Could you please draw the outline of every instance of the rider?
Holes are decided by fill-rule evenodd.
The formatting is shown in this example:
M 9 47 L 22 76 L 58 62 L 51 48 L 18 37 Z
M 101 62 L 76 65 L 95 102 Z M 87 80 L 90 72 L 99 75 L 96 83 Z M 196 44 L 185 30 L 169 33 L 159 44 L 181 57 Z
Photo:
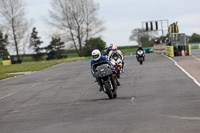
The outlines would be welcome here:
M 138 58 L 139 60 L 138 55 L 139 57 L 138 52 L 140 50 L 142 50 L 143 52 L 144 54 L 144 50 L 143 50 L 142 45 L 138 45 L 138 48 L 136 52 L 136 57 L 139 62 Z M 143 54 L 143 58 L 145 61 L 145 57 L 144 59 L 145 55 Z
M 111 50 L 112 50 L 113 44 L 110 44 L 110 45 L 108 49 L 108 55 Z
M 104 55 L 107 56 L 108 56 L 109 52 L 112 50 L 113 44 L 109 44 L 111 45 L 109 47 L 105 47 L 104 51 Z
M 94 74 L 93 68 L 93 64 L 100 62 L 107 61 L 110 65 L 115 73 L 117 72 L 115 71 L 114 70 L 113 65 L 111 63 L 105 56 L 101 56 L 101 52 L 97 49 L 96 49 L 92 51 L 92 55 L 91 66 L 91 72 L 94 78 L 95 77 L 96 78 Z M 120 83 L 117 79 L 116 77 L 117 85 L 120 86 Z M 102 82 L 101 81 L 97 79 L 98 82 Z M 100 86 L 100 91 L 102 91 L 102 89 Z
M 114 54 L 118 54 L 117 55 L 122 61 L 122 71 L 124 71 L 124 57 L 121 51 L 117 49 L 117 46 L 113 46 L 111 51 L 109 52 L 108 59 L 110 60 L 113 56 Z

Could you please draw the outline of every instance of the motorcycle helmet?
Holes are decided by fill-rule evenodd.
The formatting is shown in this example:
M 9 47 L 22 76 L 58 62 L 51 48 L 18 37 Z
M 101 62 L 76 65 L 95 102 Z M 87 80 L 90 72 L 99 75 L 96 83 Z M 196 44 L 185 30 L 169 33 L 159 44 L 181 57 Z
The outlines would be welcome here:
M 141 49 L 142 47 L 142 45 L 138 45 L 138 48 Z
M 114 52 L 115 54 L 117 51 L 117 46 L 113 46 L 112 49 Z
M 101 56 L 101 52 L 97 49 L 96 49 L 92 51 L 92 57 L 94 61 L 98 61 L 99 60 Z
M 109 48 L 112 48 L 113 46 L 113 44 L 110 44 Z

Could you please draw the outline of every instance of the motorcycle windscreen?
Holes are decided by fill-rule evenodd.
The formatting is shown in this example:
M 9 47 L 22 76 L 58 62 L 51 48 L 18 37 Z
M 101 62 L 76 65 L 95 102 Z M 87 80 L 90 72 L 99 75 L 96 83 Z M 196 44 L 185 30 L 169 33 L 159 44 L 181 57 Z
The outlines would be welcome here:
M 96 77 L 96 78 L 100 78 L 109 76 L 113 74 L 113 73 L 109 65 L 107 64 L 103 64 L 98 66 L 97 67 L 95 71 Z

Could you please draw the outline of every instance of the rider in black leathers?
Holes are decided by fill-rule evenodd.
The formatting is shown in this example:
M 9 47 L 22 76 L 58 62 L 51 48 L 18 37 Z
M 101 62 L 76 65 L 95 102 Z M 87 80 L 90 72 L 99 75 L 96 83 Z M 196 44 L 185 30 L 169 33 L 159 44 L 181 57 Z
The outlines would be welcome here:
M 137 50 L 136 51 L 136 55 L 137 61 L 139 61 L 138 58 L 139 60 L 138 55 L 139 57 L 138 52 L 140 50 L 142 50 L 143 52 L 144 53 L 144 50 L 143 49 L 141 45 L 139 45 Z M 145 61 L 145 57 L 144 59 L 145 55 L 143 54 L 143 58 Z
M 112 50 L 113 44 L 109 44 L 111 45 L 109 47 L 105 47 L 103 55 L 106 56 L 108 56 L 109 52 Z

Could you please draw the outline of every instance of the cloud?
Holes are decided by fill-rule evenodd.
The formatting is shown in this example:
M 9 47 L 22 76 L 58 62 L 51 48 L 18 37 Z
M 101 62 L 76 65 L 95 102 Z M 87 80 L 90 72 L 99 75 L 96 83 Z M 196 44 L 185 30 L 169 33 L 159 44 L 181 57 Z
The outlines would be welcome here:
M 133 42 L 129 42 L 129 38 L 132 29 L 138 28 L 142 28 L 142 22 L 145 21 L 161 20 L 166 19 L 169 21 L 169 24 L 178 21 L 180 31 L 189 35 L 195 32 L 200 34 L 200 7 L 199 9 L 200 1 L 198 0 L 192 0 L 188 1 L 176 0 L 177 1 L 171 0 L 122 0 L 94 0 L 100 4 L 100 8 L 98 12 L 99 18 L 106 21 L 105 22 L 106 31 L 102 33 L 104 41 L 106 41 L 109 46 L 110 42 L 119 46 L 122 45 L 133 45 Z M 42 20 L 42 16 L 48 16 L 48 9 L 51 9 L 50 4 L 51 0 L 26 0 L 27 5 L 28 5 L 27 9 L 29 17 L 35 20 L 34 26 L 36 26 L 42 39 L 46 39 L 47 35 L 45 31 L 47 28 L 45 24 Z

